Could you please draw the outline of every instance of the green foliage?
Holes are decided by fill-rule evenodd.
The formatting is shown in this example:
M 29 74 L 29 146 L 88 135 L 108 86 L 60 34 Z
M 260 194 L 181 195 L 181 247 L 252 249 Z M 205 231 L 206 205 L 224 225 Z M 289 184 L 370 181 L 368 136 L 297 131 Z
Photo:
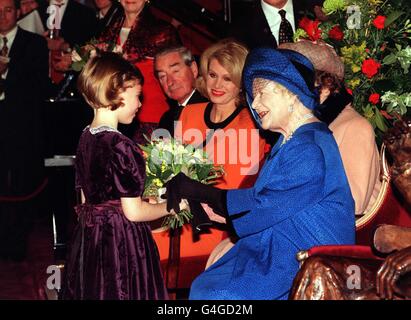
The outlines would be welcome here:
M 408 113 L 411 106 L 409 102 L 411 91 L 411 81 L 409 81 L 409 72 L 411 61 L 411 13 L 409 1 L 395 0 L 325 0 L 323 6 L 323 11 L 327 13 L 329 19 L 318 26 L 322 31 L 321 38 L 335 48 L 337 53 L 342 59 L 345 65 L 345 79 L 346 87 L 352 90 L 355 109 L 368 119 L 375 129 L 376 135 L 380 136 L 393 122 L 398 116 Z M 348 22 L 353 13 L 347 13 L 347 7 L 354 4 L 360 8 L 360 29 L 350 29 Z M 340 40 L 330 38 L 329 30 L 337 24 L 343 32 L 344 38 Z M 377 72 L 370 76 L 363 68 L 366 60 L 375 62 L 375 65 L 379 65 Z M 370 96 L 377 93 L 381 99 L 374 104 L 370 103 Z M 304 33 L 298 30 L 297 34 L 304 38 Z

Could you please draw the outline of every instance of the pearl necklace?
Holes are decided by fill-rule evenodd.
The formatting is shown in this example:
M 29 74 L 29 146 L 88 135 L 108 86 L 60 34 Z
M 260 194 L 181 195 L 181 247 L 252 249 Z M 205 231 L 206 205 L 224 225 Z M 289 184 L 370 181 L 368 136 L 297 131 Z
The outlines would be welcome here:
M 308 113 L 303 116 L 302 117 L 296 124 L 294 128 L 286 138 L 285 136 L 281 144 L 282 145 L 289 141 L 293 136 L 293 135 L 298 128 L 310 119 L 314 117 L 315 116 L 311 113 Z

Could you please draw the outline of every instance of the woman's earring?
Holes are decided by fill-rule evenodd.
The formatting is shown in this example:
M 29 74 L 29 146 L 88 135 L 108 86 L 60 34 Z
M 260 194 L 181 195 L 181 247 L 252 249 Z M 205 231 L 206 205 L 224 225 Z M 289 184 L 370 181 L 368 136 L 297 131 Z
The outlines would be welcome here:
M 291 113 L 294 111 L 294 107 L 291 103 L 288 107 L 288 112 Z

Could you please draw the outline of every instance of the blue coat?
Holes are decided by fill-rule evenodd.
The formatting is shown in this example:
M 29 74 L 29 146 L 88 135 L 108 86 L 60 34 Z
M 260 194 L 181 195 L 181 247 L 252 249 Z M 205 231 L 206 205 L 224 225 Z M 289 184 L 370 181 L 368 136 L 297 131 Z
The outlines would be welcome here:
M 235 230 L 240 239 L 224 256 L 196 278 L 191 287 L 190 299 L 287 299 L 294 278 L 298 270 L 297 252 L 319 245 L 340 244 L 355 244 L 355 227 L 354 202 L 345 173 L 339 151 L 331 132 L 324 123 L 314 122 L 300 127 L 289 141 L 281 146 L 282 137 L 272 149 L 269 157 L 263 167 L 253 188 L 227 191 L 227 208 Z

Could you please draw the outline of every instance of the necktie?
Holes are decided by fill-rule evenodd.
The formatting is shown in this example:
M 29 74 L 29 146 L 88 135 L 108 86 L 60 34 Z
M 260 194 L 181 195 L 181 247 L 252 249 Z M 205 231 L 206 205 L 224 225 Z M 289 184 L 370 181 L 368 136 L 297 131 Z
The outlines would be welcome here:
M 286 18 L 286 11 L 284 10 L 280 10 L 279 13 L 281 17 L 281 20 L 279 32 L 279 44 L 291 42 L 293 42 L 293 30 L 291 24 Z
M 1 50 L 0 51 L 0 55 L 4 57 L 7 57 L 8 53 L 7 41 L 8 41 L 6 37 L 4 37 L 2 38 L 3 42 L 3 46 Z

